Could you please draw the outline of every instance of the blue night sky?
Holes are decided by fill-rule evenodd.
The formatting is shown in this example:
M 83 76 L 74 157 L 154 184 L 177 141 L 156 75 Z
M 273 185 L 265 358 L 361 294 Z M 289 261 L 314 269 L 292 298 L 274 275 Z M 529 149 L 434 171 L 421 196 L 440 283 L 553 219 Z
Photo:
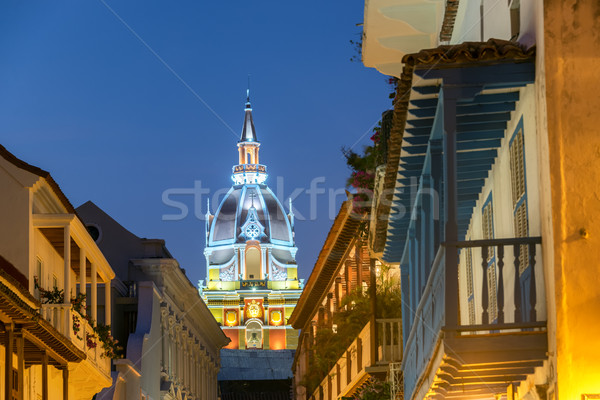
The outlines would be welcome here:
M 205 276 L 204 245 L 204 221 L 195 216 L 206 212 L 206 194 L 196 204 L 193 194 L 170 196 L 188 206 L 188 215 L 184 219 L 166 220 L 164 216 L 179 214 L 179 210 L 163 203 L 163 192 L 172 189 L 192 189 L 195 184 L 211 190 L 210 196 L 231 186 L 231 166 L 237 163 L 236 143 L 242 127 L 247 75 L 251 73 L 251 94 L 255 126 L 261 145 L 261 163 L 268 165 L 269 185 L 287 207 L 287 198 L 298 188 L 294 202 L 300 278 L 308 277 L 344 195 L 330 201 L 329 190 L 343 190 L 349 171 L 340 150 L 343 145 L 358 151 L 370 142 L 371 131 L 385 109 L 392 107 L 386 77 L 349 59 L 356 53 L 349 41 L 359 39 L 363 17 L 364 0 L 310 2 L 264 1 L 145 1 L 87 0 L 57 1 L 3 1 L 0 7 L 0 143 L 20 159 L 49 171 L 76 207 L 90 199 L 139 237 L 162 238 L 194 284 Z M 314 208 L 306 191 L 314 181 L 327 192 L 317 196 Z

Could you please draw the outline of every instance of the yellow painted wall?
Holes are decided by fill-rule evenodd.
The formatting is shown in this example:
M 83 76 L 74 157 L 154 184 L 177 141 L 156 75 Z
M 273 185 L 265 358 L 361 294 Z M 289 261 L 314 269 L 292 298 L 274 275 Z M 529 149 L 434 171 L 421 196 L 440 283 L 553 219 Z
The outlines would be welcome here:
M 293 306 L 286 306 L 285 309 L 285 314 L 286 324 L 287 322 L 287 321 L 290 317 L 293 312 L 295 305 Z
M 223 309 L 221 308 L 211 308 L 210 311 L 213 316 L 218 323 L 223 323 Z
M 269 329 L 263 329 L 263 349 L 269 349 Z
M 580 399 L 582 394 L 600 393 L 600 295 L 600 136 L 600 76 L 600 3 L 596 0 L 549 0 L 544 2 L 543 59 L 545 74 L 549 158 L 548 163 L 551 184 L 553 252 L 556 299 L 556 369 L 559 399 Z M 583 228 L 588 236 L 580 233 Z
M 289 349 L 296 349 L 298 345 L 299 334 L 299 330 L 291 329 L 286 329 L 286 348 Z

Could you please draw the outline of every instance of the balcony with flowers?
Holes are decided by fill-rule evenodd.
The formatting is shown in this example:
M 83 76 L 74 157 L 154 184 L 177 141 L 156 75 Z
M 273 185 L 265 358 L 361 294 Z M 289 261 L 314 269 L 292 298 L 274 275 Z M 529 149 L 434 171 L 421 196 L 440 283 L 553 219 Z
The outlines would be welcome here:
M 40 315 L 47 321 L 63 336 L 86 355 L 85 359 L 71 368 L 69 379 L 72 383 L 76 383 L 82 394 L 89 392 L 91 396 L 96 393 L 99 382 L 108 387 L 111 383 L 111 359 L 120 357 L 120 348 L 110 333 L 111 315 L 111 280 L 115 274 L 85 227 L 75 214 L 33 213 L 35 265 L 31 273 L 31 293 L 41 302 Z

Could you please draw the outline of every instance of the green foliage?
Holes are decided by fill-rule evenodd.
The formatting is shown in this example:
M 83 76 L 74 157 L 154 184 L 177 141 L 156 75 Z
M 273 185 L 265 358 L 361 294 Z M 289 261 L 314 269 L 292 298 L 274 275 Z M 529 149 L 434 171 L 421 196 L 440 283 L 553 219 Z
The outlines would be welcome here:
M 34 275 L 34 287 L 39 291 L 42 304 L 60 304 L 64 303 L 64 290 L 59 290 L 55 285 L 52 290 L 48 290 L 41 287 L 39 284 L 38 278 Z
M 102 349 L 104 350 L 104 356 L 113 359 L 123 358 L 122 352 L 123 348 L 118 345 L 118 340 L 114 338 L 111 334 L 111 329 L 110 325 L 105 325 L 101 323 L 97 323 L 93 328 L 95 333 L 97 337 L 100 341 L 102 345 Z
M 367 291 L 358 288 L 343 298 L 340 310 L 333 314 L 333 323 L 337 328 L 335 332 L 325 327 L 317 329 L 313 351 L 313 362 L 300 383 L 307 388 L 308 393 L 312 393 L 327 375 L 369 321 L 371 314 L 371 308 L 370 299 Z M 398 279 L 389 276 L 390 267 L 381 265 L 377 282 L 377 318 L 401 318 L 401 307 L 400 284 Z
M 391 396 L 390 390 L 390 386 L 389 382 L 383 382 L 371 377 L 367 382 L 357 393 L 353 400 L 389 400 Z
M 85 338 L 88 348 L 95 348 L 97 345 L 96 339 L 100 340 L 104 352 L 103 356 L 113 359 L 123 357 L 122 353 L 123 348 L 118 345 L 118 340 L 114 339 L 111 334 L 111 329 L 110 325 L 105 325 L 101 323 L 96 323 L 89 314 L 83 315 L 83 305 L 86 298 L 86 294 L 80 293 L 75 297 L 71 299 L 71 309 L 74 311 L 72 319 L 73 323 L 73 332 L 77 337 L 81 329 L 81 318 L 84 318 L 92 327 L 94 334 L 87 333 Z M 43 304 L 64 304 L 64 290 L 60 290 L 55 286 L 51 291 L 40 287 L 38 277 L 34 277 L 34 284 L 36 289 L 38 289 Z
M 385 154 L 383 154 L 385 147 L 381 145 L 380 141 L 381 135 L 381 120 L 373 130 L 374 134 L 370 137 L 374 144 L 363 148 L 363 153 L 359 154 L 348 148 L 342 147 L 342 152 L 346 160 L 347 166 L 352 170 L 351 174 L 346 183 L 347 187 L 353 187 L 356 191 L 353 200 L 354 211 L 359 214 L 364 214 L 370 212 L 371 202 L 373 195 L 376 167 L 384 163 Z

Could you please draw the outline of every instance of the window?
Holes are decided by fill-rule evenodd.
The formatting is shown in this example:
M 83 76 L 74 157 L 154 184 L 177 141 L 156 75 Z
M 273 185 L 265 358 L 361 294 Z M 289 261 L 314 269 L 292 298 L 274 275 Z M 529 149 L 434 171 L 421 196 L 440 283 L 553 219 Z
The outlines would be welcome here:
M 262 348 L 262 327 L 260 323 L 254 320 L 248 323 L 246 327 L 246 348 Z
M 492 322 L 497 319 L 497 281 L 495 259 L 495 247 L 489 247 L 487 257 L 487 278 L 486 276 L 488 287 L 488 305 L 489 321 Z M 492 196 L 491 192 L 482 209 L 482 233 L 483 239 L 494 239 L 493 211 Z
M 528 237 L 528 217 L 525 172 L 524 147 L 523 130 L 521 127 L 513 137 L 509 145 L 511 178 L 513 210 L 513 217 L 514 233 L 515 237 Z M 521 244 L 519 259 L 519 273 L 522 274 L 528 266 L 528 246 Z
M 37 284 L 41 287 L 43 287 L 43 262 L 38 256 L 36 259 L 35 279 L 37 280 Z M 40 300 L 40 292 L 38 287 L 35 287 L 34 291 L 34 295 L 36 299 Z
M 509 0 L 510 13 L 511 33 L 511 40 L 516 41 L 520 33 L 520 0 Z
M 125 318 L 126 332 L 129 333 L 134 333 L 136 329 L 137 323 L 137 311 L 127 311 L 123 314 L 125 314 Z
M 101 232 L 99 227 L 97 225 L 93 224 L 88 224 L 87 223 L 86 228 L 92 239 L 97 243 L 98 243 L 101 236 Z
M 245 262 L 246 266 L 245 270 L 247 279 L 260 279 L 261 275 L 261 256 L 259 248 L 255 247 L 248 247 L 245 254 Z

